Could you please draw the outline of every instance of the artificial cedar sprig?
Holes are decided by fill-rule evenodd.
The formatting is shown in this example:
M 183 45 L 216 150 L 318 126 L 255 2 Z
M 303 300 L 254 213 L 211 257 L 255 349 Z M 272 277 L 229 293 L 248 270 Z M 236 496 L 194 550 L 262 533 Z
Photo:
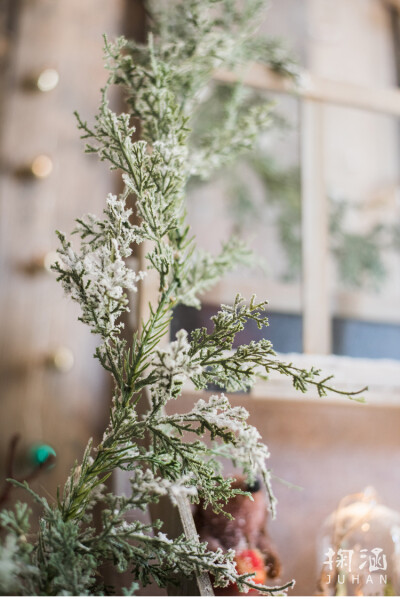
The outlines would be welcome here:
M 75 464 L 55 506 L 31 492 L 43 511 L 36 543 L 29 546 L 16 531 L 28 526 L 24 510 L 0 515 L 8 531 L 3 562 L 15 572 L 12 581 L 0 582 L 1 589 L 15 594 L 80 595 L 105 593 L 104 583 L 95 576 L 102 564 L 113 563 L 118 572 L 129 571 L 142 586 L 154 580 L 163 587 L 181 575 L 189 577 L 203 571 L 213 576 L 215 586 L 225 586 L 235 581 L 240 589 L 251 588 L 267 594 L 282 593 L 294 582 L 275 587 L 255 586 L 250 575 L 237 575 L 233 552 L 210 551 L 204 543 L 182 537 L 172 539 L 159 530 L 163 523 L 153 522 L 151 526 L 128 516 L 132 510 L 145 508 L 167 494 L 174 501 L 181 497 L 211 505 L 217 513 L 238 492 L 222 474 L 219 457 L 227 454 L 251 482 L 259 475 L 264 481 L 273 511 L 275 507 L 268 466 L 269 451 L 255 428 L 247 423 L 248 413 L 243 407 L 233 407 L 224 393 L 199 400 L 186 414 L 166 414 L 165 406 L 180 395 L 185 381 L 191 378 L 199 388 L 205 388 L 211 380 L 229 389 L 252 385 L 261 366 L 278 369 L 284 376 L 290 376 L 298 387 L 313 382 L 314 371 L 304 375 L 275 359 L 268 341 L 242 346 L 228 356 L 237 334 L 250 319 L 262 327 L 267 324 L 261 304 L 236 298 L 232 306 L 223 306 L 214 319 L 214 331 L 195 331 L 191 337 L 182 329 L 165 349 L 158 347 L 176 305 L 183 304 L 200 307 L 199 295 L 237 264 L 249 262 L 250 252 L 238 241 L 225 243 L 219 256 L 212 256 L 198 248 L 186 225 L 185 202 L 187 182 L 194 173 L 205 177 L 251 147 L 259 130 L 269 126 L 270 104 L 262 104 L 244 113 L 239 101 L 227 109 L 228 116 L 210 136 L 207 132 L 197 145 L 192 143 L 190 125 L 216 67 L 240 64 L 263 46 L 253 44 L 254 27 L 264 6 L 262 0 L 249 0 L 244 5 L 234 0 L 188 0 L 157 4 L 153 33 L 144 46 L 120 38 L 114 43 L 104 42 L 109 81 L 102 92 L 100 109 L 93 126 L 78 117 L 78 125 L 88 149 L 121 173 L 122 191 L 119 196 L 108 194 L 102 216 L 87 215 L 78 219 L 75 234 L 79 241 L 75 246 L 60 232 L 59 262 L 54 266 L 65 291 L 81 307 L 81 319 L 100 340 L 95 355 L 114 379 L 114 392 L 109 423 L 98 446 L 89 442 L 81 464 Z M 152 304 L 148 318 L 130 344 L 123 334 L 123 316 L 129 309 L 128 292 L 134 302 L 138 284 L 146 273 L 133 271 L 128 262 L 134 246 L 151 241 L 146 264 L 159 275 L 159 291 Z M 118 468 L 129 472 L 131 490 L 126 497 L 106 491 L 104 482 Z M 127 113 L 115 114 L 107 102 L 107 89 L 120 84 L 127 100 Z M 139 417 L 135 406 L 145 388 L 151 400 L 148 412 Z M 94 526 L 93 508 L 101 506 L 100 529 Z M 138 225 L 132 223 L 131 199 L 135 201 Z M 140 139 L 134 138 L 133 121 L 140 121 Z M 207 432 L 215 442 L 211 448 L 202 439 Z M 323 391 L 326 380 L 314 381 Z M 197 436 L 195 440 L 186 438 L 187 431 Z M 141 441 L 146 435 L 150 441 L 145 447 Z

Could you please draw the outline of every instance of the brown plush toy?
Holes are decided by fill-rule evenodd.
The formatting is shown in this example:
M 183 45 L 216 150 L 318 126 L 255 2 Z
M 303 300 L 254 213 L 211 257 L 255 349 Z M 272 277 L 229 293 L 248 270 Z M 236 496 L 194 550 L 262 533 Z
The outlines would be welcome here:
M 266 584 L 268 579 L 279 577 L 281 570 L 281 563 L 267 533 L 267 527 L 268 513 L 266 499 L 259 480 L 255 481 L 253 485 L 247 485 L 244 477 L 237 477 L 231 487 L 250 492 L 253 498 L 243 495 L 236 495 L 224 506 L 224 510 L 232 515 L 235 520 L 229 520 L 222 514 L 215 514 L 209 505 L 205 510 L 200 503 L 194 515 L 196 525 L 201 541 L 207 542 L 210 549 L 216 551 L 219 547 L 223 550 L 234 549 L 236 553 L 236 564 L 238 573 L 253 572 L 257 574 L 252 580 L 259 584 Z M 231 589 L 231 593 L 236 589 Z

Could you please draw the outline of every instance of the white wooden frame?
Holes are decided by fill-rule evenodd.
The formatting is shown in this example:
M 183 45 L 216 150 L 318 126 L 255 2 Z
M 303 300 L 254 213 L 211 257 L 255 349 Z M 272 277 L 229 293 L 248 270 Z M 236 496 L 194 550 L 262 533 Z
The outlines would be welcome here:
M 391 360 L 369 360 L 329 355 L 331 347 L 330 333 L 332 314 L 378 322 L 400 323 L 400 307 L 395 300 L 377 298 L 364 292 L 342 292 L 337 294 L 332 303 L 329 296 L 326 264 L 328 249 L 327 199 L 323 183 L 323 164 L 321 115 L 324 104 L 333 104 L 400 117 L 400 90 L 393 88 L 379 89 L 323 79 L 304 71 L 300 73 L 298 84 L 279 75 L 262 65 L 254 63 L 239 76 L 227 71 L 217 71 L 215 79 L 224 82 L 234 82 L 240 79 L 245 85 L 260 90 L 294 95 L 301 103 L 300 122 L 302 176 L 303 242 L 303 278 L 301 291 L 299 285 L 286 285 L 268 282 L 269 309 L 293 313 L 303 313 L 303 355 L 285 355 L 280 357 L 304 367 L 319 366 L 323 371 L 334 374 L 336 387 L 352 390 L 368 385 L 367 403 L 376 406 L 400 406 L 400 370 L 398 362 Z M 294 391 L 288 380 L 273 373 L 267 383 L 258 384 L 251 392 L 251 398 L 263 400 L 270 398 L 297 401 L 314 400 L 318 395 L 311 390 L 305 396 Z M 245 296 L 255 292 L 262 298 L 265 294 L 265 283 L 258 282 L 259 289 L 254 288 L 253 282 L 230 278 L 228 286 L 224 283 L 219 285 L 202 299 L 215 303 L 228 302 L 239 288 Z M 341 398 L 333 395 L 318 401 L 330 401 L 341 402 Z M 343 398 L 345 405 L 353 405 L 348 399 Z
M 352 392 L 366 387 L 369 389 L 362 394 L 367 406 L 390 408 L 400 407 L 400 368 L 398 362 L 391 360 L 381 360 L 361 359 L 331 355 L 327 356 L 300 354 L 278 354 L 277 358 L 285 362 L 292 363 L 300 368 L 318 367 L 326 375 L 333 375 L 332 386 L 338 389 Z M 305 394 L 295 390 L 289 379 L 274 371 L 269 374 L 268 381 L 258 381 L 248 395 L 243 395 L 243 405 L 246 405 L 246 397 L 258 401 L 264 402 L 268 400 L 290 401 L 295 403 L 314 402 L 346 406 L 350 408 L 356 406 L 362 409 L 362 404 L 356 401 L 350 401 L 347 396 L 329 392 L 327 396 L 320 398 L 315 387 L 311 385 Z M 190 382 L 184 388 L 185 398 L 194 400 L 205 396 L 210 393 L 196 391 Z

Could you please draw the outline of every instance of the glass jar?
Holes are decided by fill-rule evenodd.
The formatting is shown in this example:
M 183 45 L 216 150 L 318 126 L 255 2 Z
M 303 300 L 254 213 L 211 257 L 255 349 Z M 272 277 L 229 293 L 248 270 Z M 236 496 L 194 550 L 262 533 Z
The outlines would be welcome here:
M 368 487 L 364 492 L 344 497 L 339 504 L 337 509 L 324 521 L 318 546 L 318 567 L 319 573 L 317 591 L 317 595 L 349 596 L 371 595 L 386 596 L 400 594 L 400 513 L 379 503 L 375 491 Z

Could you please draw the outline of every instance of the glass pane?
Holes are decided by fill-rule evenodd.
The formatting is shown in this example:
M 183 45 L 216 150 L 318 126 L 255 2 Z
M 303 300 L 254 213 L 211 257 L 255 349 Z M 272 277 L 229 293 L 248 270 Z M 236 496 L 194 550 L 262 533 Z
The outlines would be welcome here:
M 307 33 L 308 29 L 307 16 L 307 0 L 276 0 L 273 2 L 266 3 L 265 20 L 260 26 L 260 32 L 268 38 L 278 40 L 282 46 L 290 51 L 293 55 L 298 63 L 303 66 L 307 66 Z
M 290 49 L 297 62 L 315 75 L 331 80 L 374 87 L 387 87 L 398 85 L 396 50 L 399 44 L 396 21 L 398 14 L 394 6 L 396 2 L 384 2 L 377 0 L 277 0 L 269 3 L 261 30 L 265 35 L 282 40 L 283 46 Z
M 307 68 L 314 74 L 328 79 L 373 87 L 384 87 L 397 85 L 394 46 L 396 42 L 392 29 L 390 3 L 378 1 L 342 0 L 309 0 L 300 2 L 307 13 Z
M 260 331 L 255 327 L 248 327 L 238 339 L 240 343 L 266 336 L 273 342 L 277 352 L 300 352 L 302 345 L 301 294 L 301 208 L 299 160 L 298 103 L 294 97 L 269 94 L 267 99 L 276 103 L 274 121 L 270 129 L 261 136 L 256 150 L 242 158 L 232 166 L 222 169 L 213 177 L 212 181 L 204 183 L 196 179 L 191 182 L 188 205 L 188 219 L 201 247 L 215 255 L 220 251 L 222 243 L 235 236 L 245 241 L 260 259 L 261 264 L 252 267 L 240 266 L 233 272 L 226 275 L 218 285 L 204 296 L 204 306 L 202 311 L 182 307 L 178 310 L 172 333 L 182 326 L 188 329 L 208 325 L 210 316 L 217 311 L 221 303 L 231 303 L 238 291 L 248 300 L 254 292 L 259 300 L 266 299 L 270 302 L 268 312 L 270 323 L 268 331 Z M 213 105 L 207 113 L 207 118 L 211 119 L 212 110 L 217 111 Z M 221 86 L 220 94 L 226 93 L 226 86 Z
M 399 183 L 399 121 L 394 117 L 340 107 L 326 107 L 324 115 L 326 180 L 330 211 L 331 289 L 333 320 L 333 353 L 359 357 L 400 359 L 400 206 Z

